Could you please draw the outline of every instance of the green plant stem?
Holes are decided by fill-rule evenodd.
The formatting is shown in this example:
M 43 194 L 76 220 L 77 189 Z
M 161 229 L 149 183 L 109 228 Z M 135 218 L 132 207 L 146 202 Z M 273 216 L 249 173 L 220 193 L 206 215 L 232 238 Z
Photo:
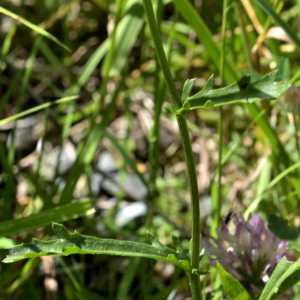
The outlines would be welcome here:
M 153 40 L 155 49 L 167 86 L 170 92 L 172 103 L 176 111 L 182 107 L 182 104 L 176 89 L 168 64 L 165 53 L 163 48 L 161 39 L 157 25 L 152 5 L 151 0 L 143 0 L 145 11 Z
M 192 299 L 203 300 L 202 295 L 200 283 L 199 276 L 194 274 L 190 274 L 189 277 L 191 291 L 192 295 Z
M 199 195 L 197 181 L 197 177 L 191 143 L 185 114 L 176 116 L 180 132 L 184 150 L 187 167 L 189 186 L 191 198 L 191 205 L 192 227 L 192 250 L 191 263 L 192 267 L 198 269 L 199 267 L 200 241 L 200 216 Z M 200 286 L 200 279 L 198 275 L 192 274 L 190 276 L 190 281 L 192 296 L 194 300 L 202 299 L 201 287 Z
M 215 204 L 216 210 L 213 212 L 215 213 L 214 218 L 213 231 L 220 226 L 221 212 L 221 203 L 222 189 L 221 185 L 222 167 L 222 149 L 223 127 L 223 109 L 221 106 L 219 109 L 219 113 L 218 136 L 218 161 L 217 172 L 218 178 L 217 185 L 216 206 Z M 227 13 L 228 0 L 223 0 L 223 7 L 222 28 L 222 48 L 220 58 L 220 69 L 221 83 L 221 87 L 225 86 L 224 85 L 224 76 L 225 56 L 225 45 L 226 37 L 225 33 L 226 29 Z
M 145 224 L 146 228 L 149 228 L 154 210 L 153 205 L 154 201 L 159 195 L 156 184 L 156 180 L 157 174 L 159 167 L 159 131 L 160 125 L 159 123 L 162 106 L 165 94 L 166 86 L 164 78 L 159 65 L 158 61 L 157 61 L 155 81 L 155 109 L 153 121 L 153 126 L 149 135 L 149 152 L 148 156 L 149 172 L 148 192 L 147 201 L 147 214 L 145 218 Z M 178 18 L 178 11 L 176 7 L 175 8 L 173 23 L 171 34 L 169 35 L 166 52 L 167 52 L 167 59 L 169 63 L 170 61 L 171 53 L 174 37 L 176 30 L 175 26 Z M 158 1 L 157 17 L 159 12 L 160 10 L 161 12 L 160 5 L 163 7 L 162 0 Z M 157 19 L 158 25 L 160 21 Z
M 219 109 L 218 135 L 218 155 L 217 176 L 217 185 L 216 202 L 214 214 L 214 225 L 212 229 L 214 231 L 220 226 L 221 212 L 221 205 L 222 189 L 221 185 L 222 167 L 222 151 L 223 145 L 222 147 L 223 131 L 223 109 L 221 106 Z
M 151 129 L 149 136 L 149 147 L 148 156 L 149 176 L 148 186 L 147 205 L 147 212 L 144 223 L 146 228 L 149 228 L 153 216 L 154 204 L 155 199 L 158 198 L 158 191 L 156 185 L 156 179 L 157 173 L 159 166 L 159 121 L 166 88 L 164 78 L 162 73 L 157 59 L 156 58 L 155 81 L 155 92 L 154 96 L 155 106 L 153 121 L 153 126 Z M 160 31 L 160 25 L 163 13 L 163 5 L 162 0 L 158 0 L 156 16 L 157 16 L 157 23 Z
M 176 116 L 180 132 L 184 150 L 187 167 L 188 178 L 191 197 L 192 232 L 192 248 L 191 263 L 192 267 L 198 269 L 199 267 L 200 241 L 200 211 L 197 178 L 191 143 L 185 114 L 181 114 Z M 165 53 L 163 48 L 152 5 L 151 0 L 143 0 L 145 11 L 153 40 L 157 56 L 163 72 L 165 80 L 171 95 L 171 99 L 174 107 L 177 110 L 181 108 L 182 104 L 176 89 L 168 64 Z M 202 296 L 199 276 L 194 274 L 189 274 L 192 296 L 194 300 L 202 300 Z

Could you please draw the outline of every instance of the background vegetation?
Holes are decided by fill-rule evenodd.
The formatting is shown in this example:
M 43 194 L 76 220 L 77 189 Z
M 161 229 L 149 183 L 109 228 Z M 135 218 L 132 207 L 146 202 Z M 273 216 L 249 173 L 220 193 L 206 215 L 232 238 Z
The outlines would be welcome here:
M 169 104 L 170 100 L 156 57 L 149 29 L 145 22 L 143 3 L 139 0 L 48 1 L 34 0 L 1 1 L 0 37 L 1 41 L 1 69 L 0 134 L 1 187 L 0 234 L 1 260 L 7 255 L 11 246 L 17 243 L 30 243 L 33 237 L 46 240 L 55 238 L 51 226 L 51 221 L 62 222 L 71 231 L 101 237 L 146 242 L 146 230 L 156 235 L 163 244 L 172 246 L 171 233 L 176 232 L 186 250 L 191 237 L 190 202 L 184 155 L 175 118 L 161 109 L 161 104 Z M 275 213 L 289 220 L 291 226 L 297 228 L 300 222 L 299 215 L 300 178 L 297 168 L 271 185 L 272 180 L 299 161 L 300 149 L 298 136 L 300 83 L 298 31 L 299 25 L 299 1 L 268 1 L 291 32 L 267 15 L 255 1 L 229 1 L 226 29 L 225 51 L 221 52 L 222 1 L 191 1 L 192 10 L 181 1 L 153 0 L 163 41 L 178 92 L 182 93 L 185 80 L 197 77 L 192 94 L 204 87 L 210 75 L 215 74 L 215 88 L 222 86 L 220 75 L 220 54 L 225 56 L 225 83 L 229 84 L 237 80 L 244 74 L 252 73 L 253 81 L 272 70 L 279 69 L 279 79 L 289 80 L 294 85 L 287 94 L 278 100 L 251 105 L 230 105 L 223 109 L 209 108 L 189 112 L 188 117 L 193 150 L 197 167 L 201 215 L 201 237 L 214 235 L 222 217 L 230 212 L 258 212 L 265 220 L 268 214 Z M 75 255 L 66 257 L 34 258 L 12 264 L 0 264 L 0 299 L 123 299 L 189 299 L 190 295 L 187 279 L 182 271 L 172 264 L 143 259 L 97 255 Z M 217 276 L 206 259 L 201 268 L 212 272 L 202 279 L 208 299 L 221 299 L 221 293 Z M 27 113 L 16 122 L 7 118 L 42 104 L 55 104 L 37 112 Z M 220 141 L 223 146 L 221 188 L 218 193 L 218 150 Z M 51 102 L 74 95 L 80 96 L 73 101 L 68 98 L 56 103 Z M 298 291 L 297 285 L 293 290 L 296 298 Z M 220 138 L 220 127 L 224 130 Z

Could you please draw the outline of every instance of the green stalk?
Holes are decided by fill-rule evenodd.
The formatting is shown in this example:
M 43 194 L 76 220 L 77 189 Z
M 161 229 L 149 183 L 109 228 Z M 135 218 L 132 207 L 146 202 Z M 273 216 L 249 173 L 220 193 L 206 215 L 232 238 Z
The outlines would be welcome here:
M 216 202 L 213 206 L 215 207 L 214 214 L 214 220 L 212 228 L 213 232 L 212 233 L 214 236 L 215 232 L 215 228 L 219 228 L 220 224 L 221 214 L 221 205 L 222 189 L 221 185 L 222 167 L 222 153 L 223 123 L 223 108 L 220 106 L 219 111 L 220 117 L 219 115 L 218 134 L 218 159 L 217 176 L 218 174 L 217 189 Z M 225 33 L 226 29 L 227 13 L 228 0 L 223 0 L 223 6 L 222 29 L 222 48 L 220 58 L 220 65 L 221 87 L 225 86 L 224 85 L 224 81 L 225 51 L 225 45 L 226 37 Z
M 157 59 L 156 58 L 155 81 L 155 92 L 154 96 L 155 106 L 153 121 L 153 125 L 150 132 L 149 137 L 149 147 L 148 156 L 149 176 L 148 186 L 147 205 L 147 213 L 145 219 L 145 227 L 149 228 L 153 214 L 153 205 L 156 198 L 158 198 L 158 191 L 156 185 L 156 181 L 157 173 L 159 166 L 159 121 L 166 88 L 164 78 L 162 73 Z M 163 13 L 163 5 L 162 0 L 158 0 L 156 16 L 157 16 L 157 23 L 160 31 L 160 25 Z
M 149 152 L 148 156 L 149 172 L 148 192 L 147 201 L 147 214 L 145 220 L 145 224 L 146 228 L 149 228 L 153 212 L 153 206 L 154 200 L 158 197 L 158 193 L 156 185 L 156 180 L 157 174 L 159 167 L 159 131 L 160 125 L 159 123 L 162 106 L 165 94 L 166 86 L 164 78 L 159 65 L 158 60 L 155 72 L 155 109 L 153 121 L 153 126 L 149 135 Z M 172 29 L 171 33 L 168 39 L 167 48 L 166 50 L 167 54 L 167 61 L 170 62 L 171 53 L 175 32 L 176 31 L 175 27 L 178 17 L 178 11 L 176 7 L 175 8 L 174 17 Z M 159 0 L 158 4 L 157 15 L 157 23 L 159 23 L 158 15 L 160 10 L 160 5 L 163 6 L 162 0 Z
M 216 232 L 215 230 L 220 227 L 221 213 L 221 205 L 222 189 L 221 185 L 222 167 L 222 152 L 223 126 L 223 109 L 221 106 L 219 109 L 218 136 L 218 163 L 216 173 L 217 173 L 216 192 L 215 197 L 212 197 L 213 201 L 213 225 L 211 228 L 211 235 L 216 237 Z
M 198 269 L 199 267 L 200 241 L 200 213 L 198 189 L 196 172 L 190 138 L 185 114 L 176 116 L 180 132 L 184 150 L 187 167 L 188 178 L 191 197 L 192 230 L 192 248 L 191 263 L 192 267 Z M 165 53 L 163 48 L 152 5 L 150 0 L 143 0 L 145 11 L 147 17 L 148 23 L 154 43 L 155 48 L 159 63 L 160 63 L 167 86 L 171 95 L 171 99 L 174 107 L 177 110 L 182 107 L 182 103 L 177 92 L 167 61 Z M 202 296 L 199 276 L 194 274 L 189 274 L 189 277 L 193 300 L 202 300 Z
M 150 0 L 143 0 L 145 11 L 147 17 L 148 23 L 151 33 L 153 39 L 154 45 L 159 62 L 161 66 L 162 70 L 168 89 L 169 89 L 172 102 L 176 111 L 182 107 L 182 104 L 178 94 L 172 77 L 166 57 L 162 44 L 161 38 L 159 32 L 156 21 L 152 5 Z

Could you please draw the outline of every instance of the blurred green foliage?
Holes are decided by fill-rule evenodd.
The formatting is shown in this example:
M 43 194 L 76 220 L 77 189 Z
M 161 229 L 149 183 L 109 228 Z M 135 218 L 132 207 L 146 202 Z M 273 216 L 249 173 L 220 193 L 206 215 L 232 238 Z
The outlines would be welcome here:
M 67 96 L 78 95 L 78 100 L 53 106 L 42 112 L 26 116 L 18 122 L 10 122 L 0 127 L 0 221 L 1 232 L 8 232 L 5 240 L 0 240 L 0 255 L 2 260 L 9 252 L 6 247 L 15 243 L 30 243 L 33 237 L 46 240 L 54 239 L 50 221 L 67 221 L 63 224 L 70 230 L 95 236 L 144 242 L 147 230 L 155 234 L 162 243 L 172 247 L 171 232 L 176 232 L 187 251 L 191 230 L 189 210 L 190 203 L 182 149 L 175 118 L 160 110 L 162 101 L 169 105 L 169 93 L 164 86 L 141 0 L 110 1 L 106 0 L 73 1 L 11 0 L 1 2 L 0 28 L 1 50 L 0 75 L 1 87 L 0 110 L 2 120 L 42 104 L 50 103 Z M 250 72 L 254 81 L 277 68 L 279 77 L 293 84 L 292 89 L 280 99 L 265 103 L 225 106 L 223 113 L 223 143 L 222 196 L 221 215 L 226 215 L 232 209 L 243 213 L 250 207 L 266 219 L 267 214 L 275 213 L 289 220 L 292 227 L 298 231 L 299 217 L 300 175 L 297 164 L 300 158 L 299 141 L 299 87 L 300 83 L 298 38 L 299 18 L 299 1 L 229 1 L 226 29 L 225 52 L 225 83 L 231 84 Z M 65 258 L 44 260 L 36 258 L 11 264 L 0 264 L 0 299 L 186 299 L 190 296 L 188 283 L 182 271 L 167 263 L 122 257 L 76 255 Z M 203 88 L 213 72 L 215 89 L 221 85 L 220 72 L 222 1 L 154 0 L 154 4 L 163 42 L 177 90 L 181 95 L 185 80 L 196 78 L 191 96 Z M 219 111 L 212 107 L 188 113 L 189 125 L 197 169 L 201 211 L 201 237 L 210 235 L 214 213 L 211 202 L 215 195 L 214 186 L 218 155 L 218 130 Z M 147 212 L 121 226 L 118 218 L 123 206 L 138 202 L 147 204 Z M 208 296 L 222 299 L 216 273 L 212 270 L 202 281 Z M 99 160 L 105 151 L 113 156 L 114 166 L 112 171 L 99 169 Z M 9 16 L 5 9 L 38 27 L 34 31 L 23 23 Z M 102 177 L 110 181 L 108 187 L 95 179 Z M 206 259 L 201 268 L 205 271 L 211 267 Z M 299 295 L 299 289 L 296 285 L 293 289 L 295 300 Z M 51 220 L 51 213 L 59 211 L 56 219 Z M 74 211 L 68 208 L 75 202 Z M 153 124 L 158 127 L 150 133 Z M 256 199 L 255 206 L 249 206 Z M 60 45 L 65 45 L 71 52 Z

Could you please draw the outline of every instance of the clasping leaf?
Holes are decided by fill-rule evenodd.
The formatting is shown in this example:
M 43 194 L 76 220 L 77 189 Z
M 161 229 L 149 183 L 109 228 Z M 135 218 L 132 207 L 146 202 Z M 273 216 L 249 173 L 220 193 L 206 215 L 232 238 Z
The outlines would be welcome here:
M 213 107 L 236 103 L 251 103 L 258 100 L 272 100 L 276 99 L 287 91 L 291 86 L 288 82 L 284 80 L 277 82 L 278 69 L 265 75 L 257 81 L 250 83 L 251 79 L 251 75 L 247 75 L 243 77 L 238 81 L 226 87 L 218 89 L 213 89 L 214 80 L 213 75 L 209 78 L 204 88 L 199 92 L 194 95 L 189 97 L 191 91 L 195 82 L 195 79 L 189 80 L 184 85 L 182 97 L 183 107 L 176 111 L 170 106 L 164 107 L 167 111 L 173 114 L 180 114 L 186 111 L 201 108 Z

